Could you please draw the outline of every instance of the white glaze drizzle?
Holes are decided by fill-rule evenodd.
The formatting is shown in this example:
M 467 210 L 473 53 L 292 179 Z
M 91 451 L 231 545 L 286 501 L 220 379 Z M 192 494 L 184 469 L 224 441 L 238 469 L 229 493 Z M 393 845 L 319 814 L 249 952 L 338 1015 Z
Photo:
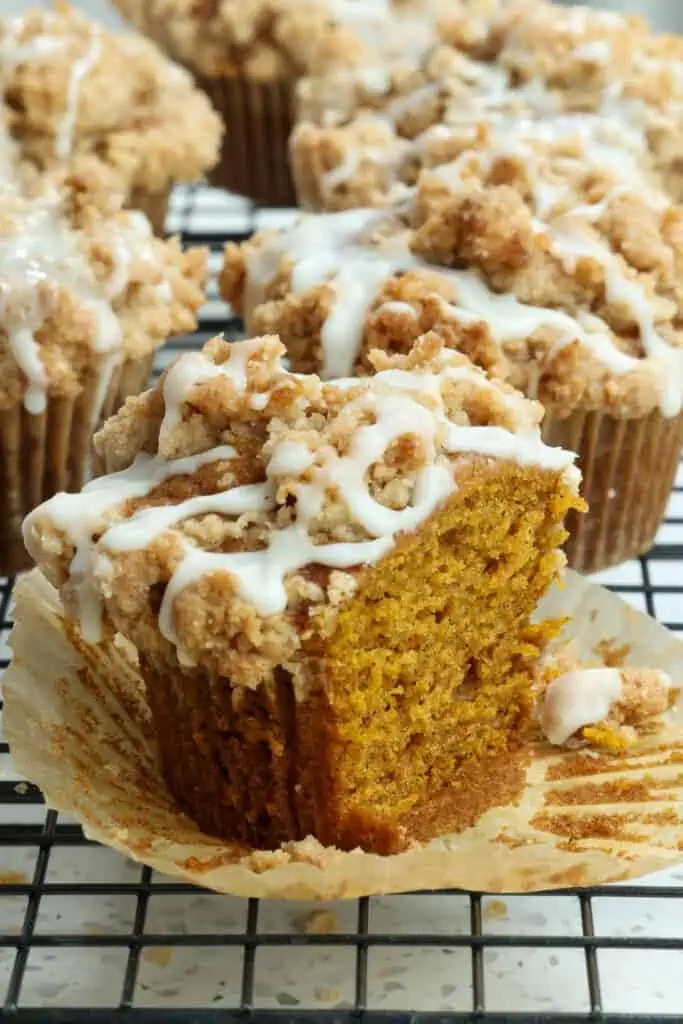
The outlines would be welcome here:
M 46 31 L 23 43 L 17 42 L 26 21 L 20 17 L 5 20 L 3 24 L 4 33 L 0 42 L 0 90 L 6 88 L 14 69 L 21 64 L 40 60 L 64 52 L 68 47 L 72 37 L 67 35 L 50 35 L 50 28 L 60 29 L 58 16 L 50 12 L 45 12 L 44 16 Z M 102 35 L 100 27 L 94 23 L 90 30 L 83 54 L 74 60 L 69 72 L 66 92 L 64 113 L 55 133 L 54 146 L 55 155 L 61 159 L 67 159 L 72 155 L 74 134 L 82 85 L 85 78 L 99 60 L 102 48 Z
M 104 514 L 120 507 L 126 498 L 144 496 L 161 480 L 181 472 L 192 472 L 192 458 L 167 463 L 159 457 L 140 456 L 129 470 L 93 482 L 79 495 L 57 495 L 29 517 L 24 531 L 30 550 L 32 525 L 44 516 L 71 540 L 76 550 L 70 571 L 79 588 L 83 628 L 90 639 L 100 634 L 91 609 L 100 617 L 100 605 L 92 599 L 98 587 L 92 576 L 92 565 L 106 566 L 116 553 L 144 548 L 168 530 L 174 534 L 181 555 L 165 591 L 159 618 L 161 632 L 177 646 L 180 660 L 190 663 L 173 626 L 174 601 L 185 589 L 212 573 L 230 573 L 239 595 L 265 617 L 281 613 L 287 606 L 286 576 L 311 562 L 339 569 L 374 563 L 392 549 L 397 533 L 418 527 L 456 488 L 450 456 L 468 453 L 518 461 L 522 465 L 536 465 L 566 474 L 570 486 L 578 486 L 573 454 L 546 446 L 532 422 L 530 408 L 519 395 L 504 396 L 516 413 L 517 429 L 457 426 L 448 419 L 441 389 L 454 379 L 476 380 L 481 387 L 499 389 L 474 369 L 446 365 L 441 373 L 385 371 L 362 381 L 341 381 L 331 387 L 359 389 L 344 409 L 350 414 L 361 413 L 362 424 L 356 429 L 349 447 L 342 455 L 331 445 L 323 445 L 313 454 L 304 445 L 285 439 L 272 445 L 266 467 L 266 481 L 184 501 L 173 506 L 156 506 L 138 511 L 128 519 L 113 522 L 95 543 L 92 536 L 102 530 Z M 177 527 L 188 517 L 210 514 L 236 516 L 273 510 L 277 503 L 278 484 L 288 476 L 288 492 L 296 495 L 295 520 L 288 526 L 272 529 L 266 548 L 238 553 L 217 553 L 197 548 Z M 410 502 L 402 510 L 384 506 L 370 494 L 367 472 L 401 436 L 417 439 L 424 455 L 424 466 L 416 473 Z M 314 543 L 313 527 L 331 491 L 345 502 L 353 522 L 367 533 L 366 541 Z M 168 404 L 183 404 L 195 384 L 212 376 L 211 361 L 200 353 L 180 358 L 174 369 L 178 378 L 188 366 L 187 388 L 175 382 L 163 391 Z M 230 357 L 219 371 L 237 381 L 253 350 L 253 343 L 235 343 Z M 230 457 L 230 450 L 216 449 L 195 457 L 205 463 Z M 174 408 L 165 413 L 174 424 L 182 419 L 182 409 Z M 422 391 L 429 395 L 428 405 L 417 398 Z M 204 372 L 200 372 L 200 360 L 207 362 Z
M 539 716 L 540 725 L 549 742 L 555 745 L 562 745 L 581 728 L 606 721 L 613 705 L 622 698 L 622 679 L 620 671 L 614 668 L 597 668 L 593 669 L 578 669 L 564 674 L 551 682 L 543 695 Z
M 563 745 L 581 729 L 587 726 L 607 722 L 616 704 L 622 702 L 630 712 L 638 711 L 638 689 L 632 686 L 629 694 L 629 670 L 603 667 L 598 668 L 581 668 L 570 671 L 553 680 L 545 690 L 539 702 L 538 715 L 539 723 L 547 739 L 554 745 Z M 646 675 L 650 678 L 645 682 L 639 675 L 639 670 L 635 670 L 636 682 L 652 695 L 652 690 L 659 690 L 658 696 L 664 698 L 659 706 L 662 711 L 666 706 L 666 697 L 674 687 L 671 677 L 662 670 L 647 670 Z M 646 698 L 646 708 L 640 711 L 643 718 L 648 715 Z M 656 708 L 650 703 L 649 714 L 657 713 Z
M 400 58 L 418 61 L 437 40 L 435 14 L 426 9 L 413 13 L 405 10 L 388 0 L 325 0 L 325 5 L 337 22 L 349 27 L 363 41 L 370 51 L 388 60 Z
M 309 215 L 249 254 L 247 274 L 251 296 L 256 299 L 285 256 L 292 260 L 292 290 L 297 293 L 323 283 L 332 288 L 336 296 L 321 333 L 323 356 L 321 375 L 326 378 L 351 376 L 360 349 L 366 316 L 383 283 L 399 271 L 428 268 L 453 285 L 457 298 L 450 303 L 443 300 L 444 314 L 464 322 L 484 321 L 495 340 L 505 344 L 526 338 L 542 327 L 550 327 L 557 333 L 557 349 L 579 339 L 610 372 L 619 375 L 635 370 L 643 361 L 618 349 L 603 320 L 586 311 L 575 317 L 558 310 L 532 306 L 508 294 L 494 293 L 475 272 L 428 266 L 409 251 L 403 234 L 374 245 L 364 241 L 369 231 L 385 217 L 382 211 L 356 210 L 336 214 Z M 683 398 L 683 350 L 670 345 L 656 329 L 653 310 L 640 284 L 626 276 L 608 248 L 581 231 L 595 213 L 590 210 L 587 219 L 559 220 L 560 227 L 539 223 L 539 230 L 549 233 L 555 255 L 568 266 L 571 255 L 596 258 L 604 268 L 610 298 L 627 305 L 640 329 L 645 353 L 661 368 L 662 412 L 669 417 L 679 412 Z
M 62 215 L 60 197 L 49 190 L 39 197 L 25 198 L 11 184 L 0 185 L 0 194 L 14 202 L 16 230 L 0 235 L 0 317 L 13 355 L 27 379 L 24 404 L 28 412 L 38 415 L 46 409 L 48 380 L 36 336 L 45 322 L 45 302 L 51 286 L 62 286 L 74 294 L 81 310 L 93 319 L 93 350 L 100 355 L 98 390 L 93 409 L 93 425 L 97 420 L 113 374 L 123 357 L 123 333 L 112 304 L 128 287 L 135 260 L 162 267 L 155 254 L 151 229 L 144 215 L 134 212 L 119 213 L 108 221 L 105 241 L 109 247 L 113 262 L 112 273 L 101 283 L 97 281 L 85 253 L 80 233 L 72 229 Z M 164 275 L 158 286 L 173 294 L 170 283 Z
M 67 47 L 67 37 L 51 36 L 47 34 L 39 35 L 23 43 L 19 43 L 19 37 L 26 21 L 20 16 L 3 20 L 3 34 L 0 40 L 0 86 L 4 89 L 15 68 L 21 64 L 58 53 Z M 55 21 L 55 15 L 50 12 L 45 12 L 45 20 L 47 25 Z
M 72 155 L 74 134 L 78 113 L 78 108 L 82 84 L 85 78 L 99 60 L 102 46 L 101 34 L 98 26 L 93 26 L 90 40 L 86 49 L 82 56 L 75 60 L 71 68 L 67 89 L 65 111 L 56 133 L 54 147 L 56 156 L 62 159 L 67 159 Z
M 42 289 L 57 284 L 73 289 L 81 301 L 83 309 L 93 316 L 95 324 L 94 350 L 106 356 L 120 350 L 122 343 L 121 328 L 108 302 L 103 299 L 91 269 L 82 251 L 79 236 L 69 228 L 60 215 L 59 200 L 54 196 L 48 195 L 38 199 L 28 200 L 17 212 L 17 231 L 0 237 L 0 313 L 13 355 L 26 376 L 28 384 L 24 399 L 26 410 L 33 414 L 42 413 L 46 406 L 46 375 L 35 336 L 44 323 L 45 311 L 40 297 Z M 22 316 L 9 314 L 10 303 L 13 307 L 22 306 Z
M 212 378 L 225 377 L 231 380 L 237 394 L 243 395 L 247 384 L 249 359 L 259 351 L 262 345 L 256 340 L 248 340 L 231 347 L 230 358 L 221 364 L 215 364 L 200 352 L 184 354 L 170 367 L 164 379 L 163 388 L 165 411 L 160 430 L 160 445 L 163 449 L 165 438 L 181 423 L 183 406 L 194 387 L 202 382 Z M 256 411 L 266 407 L 269 397 L 268 390 L 250 395 L 251 406 Z M 271 363 L 270 370 L 275 368 Z
M 37 561 L 38 553 L 33 544 L 33 526 L 37 519 L 45 516 L 59 529 L 66 533 L 75 548 L 69 569 L 76 596 L 81 631 L 88 642 L 97 642 L 101 637 L 101 598 L 93 580 L 90 561 L 92 553 L 92 536 L 104 527 L 108 510 L 129 499 L 145 496 L 155 486 L 174 476 L 190 475 L 205 464 L 233 458 L 236 451 L 228 445 L 198 455 L 170 461 L 143 454 L 139 455 L 130 467 L 120 472 L 100 477 L 87 484 L 80 494 L 61 493 L 54 496 L 27 516 L 23 526 L 25 544 Z

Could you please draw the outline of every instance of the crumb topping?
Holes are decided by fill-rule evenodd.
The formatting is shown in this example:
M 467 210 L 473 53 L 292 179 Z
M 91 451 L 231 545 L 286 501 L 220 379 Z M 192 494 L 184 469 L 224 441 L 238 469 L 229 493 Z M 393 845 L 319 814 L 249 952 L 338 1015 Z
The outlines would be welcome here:
M 538 467 L 561 476 L 572 493 L 579 492 L 573 454 L 547 447 L 540 439 L 541 407 L 487 376 L 432 334 L 421 339 L 409 356 L 372 355 L 376 376 L 327 383 L 283 370 L 281 342 L 271 337 L 230 344 L 215 338 L 202 352 L 182 355 L 153 391 L 130 401 L 101 431 L 95 442 L 109 473 L 75 495 L 58 494 L 25 520 L 25 543 L 79 620 L 86 639 L 97 640 L 104 620 L 144 650 L 161 642 L 175 646 L 182 665 L 201 664 L 247 686 L 259 684 L 276 664 L 285 664 L 354 592 L 361 569 L 386 556 L 402 533 L 414 530 L 457 490 L 459 476 L 479 465 L 488 472 L 501 460 Z
M 417 186 L 383 209 L 311 215 L 280 232 L 265 232 L 239 247 L 227 246 L 222 292 L 245 315 L 252 330 L 279 331 L 297 370 L 319 370 L 325 378 L 368 372 L 366 353 L 373 347 L 407 350 L 421 332 L 434 329 L 489 371 L 497 373 L 562 417 L 580 409 L 608 409 L 616 416 L 639 416 L 658 408 L 667 416 L 677 415 L 683 402 L 683 335 L 680 328 L 683 212 L 669 201 L 646 171 L 614 149 L 553 130 L 548 135 L 467 149 L 455 161 L 421 173 Z
M 46 170 L 85 155 L 96 157 L 103 169 L 116 174 L 120 188 L 129 193 L 134 187 L 160 192 L 174 182 L 194 180 L 212 167 L 217 158 L 221 131 L 220 121 L 204 94 L 194 86 L 190 74 L 168 61 L 153 44 L 130 33 L 111 33 L 72 9 L 60 6 L 57 10 L 31 10 L 21 17 L 0 19 L 0 101 L 4 101 L 4 122 L 24 158 Z
M 683 47 L 674 38 L 653 34 L 639 18 L 533 0 L 452 6 L 439 22 L 439 43 L 428 52 L 419 68 L 409 62 L 379 65 L 377 69 L 336 71 L 302 80 L 298 89 L 298 128 L 294 133 L 293 150 L 300 183 L 319 166 L 319 200 L 327 210 L 346 206 L 361 189 L 359 175 L 366 178 L 365 205 L 369 204 L 377 182 L 369 179 L 368 165 L 374 164 L 385 189 L 396 182 L 411 183 L 419 168 L 454 158 L 480 134 L 509 135 L 529 123 L 567 116 L 602 140 L 635 154 L 644 162 L 647 152 L 674 195 L 682 195 L 679 164 L 683 151 L 680 123 L 683 110 Z M 385 151 L 365 146 L 355 120 L 370 116 L 382 124 Z
M 194 0 L 147 0 L 143 7 L 137 0 L 115 0 L 119 10 L 138 28 L 162 39 L 164 47 L 178 60 L 208 75 L 239 73 L 258 81 L 295 77 L 307 71 L 316 73 L 332 68 L 361 68 L 399 57 L 417 62 L 437 38 L 437 17 L 448 5 L 442 0 L 307 0 L 294 4 L 289 0 L 211 0 L 207 3 L 198 3 Z
M 637 731 L 647 720 L 665 713 L 672 705 L 677 689 L 668 675 L 660 670 L 639 668 L 578 668 L 560 675 L 548 685 L 541 699 L 539 709 L 539 721 L 544 734 L 552 744 L 562 746 L 573 738 L 598 741 L 598 745 L 611 746 L 605 742 L 610 736 L 613 749 L 620 749 L 637 735 Z
M 123 211 L 110 195 L 91 191 L 85 181 L 65 178 L 59 188 L 48 187 L 30 175 L 19 175 L 0 186 L 0 409 L 22 402 L 31 415 L 44 412 L 48 395 L 71 397 L 83 388 L 87 375 L 97 372 L 102 402 L 114 370 L 123 360 L 142 357 L 163 343 L 169 335 L 194 329 L 196 311 L 202 303 L 207 254 L 197 248 L 184 254 L 176 240 L 162 241 L 153 236 L 148 220 L 139 212 Z

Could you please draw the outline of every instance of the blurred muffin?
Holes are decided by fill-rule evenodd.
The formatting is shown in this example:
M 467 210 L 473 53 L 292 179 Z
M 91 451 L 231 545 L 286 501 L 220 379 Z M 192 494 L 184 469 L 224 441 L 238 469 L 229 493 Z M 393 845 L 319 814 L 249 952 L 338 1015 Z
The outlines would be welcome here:
M 389 0 L 379 3 L 362 0 L 214 0 L 200 3 L 193 0 L 113 0 L 118 8 L 130 22 L 157 42 L 173 58 L 189 68 L 221 114 L 227 130 L 221 162 L 211 176 L 212 183 L 272 205 L 293 205 L 294 197 L 287 154 L 295 84 L 302 75 L 355 69 L 372 80 L 384 62 L 400 58 L 413 65 L 435 42 L 437 12 L 450 5 L 447 0 Z
M 566 131 L 566 122 L 573 122 L 574 130 L 598 144 L 622 148 L 656 170 L 673 198 L 682 198 L 683 134 L 679 112 L 683 98 L 683 46 L 680 40 L 652 33 L 639 18 L 533 0 L 472 0 L 466 5 L 453 4 L 439 23 L 440 45 L 430 50 L 418 65 L 387 67 L 383 76 L 329 73 L 303 79 L 298 88 L 297 121 L 292 138 L 292 163 L 299 205 L 312 210 L 332 210 L 381 203 L 405 185 L 413 185 L 421 169 L 447 162 L 481 138 L 504 145 L 533 130 L 551 138 L 555 130 Z
M 118 209 L 109 197 L 92 192 L 76 179 L 67 179 L 58 190 L 28 173 L 0 186 L 0 575 L 26 568 L 27 558 L 21 537 L 21 520 L 35 505 L 58 490 L 80 489 L 88 468 L 93 430 L 130 395 L 138 393 L 148 382 L 155 350 L 171 335 L 194 329 L 197 309 L 202 302 L 206 267 L 206 253 L 196 249 L 183 254 L 176 240 L 157 240 L 143 213 Z
M 579 453 L 589 515 L 570 520 L 570 564 L 590 572 L 637 555 L 651 546 L 666 506 L 683 442 L 683 208 L 672 203 L 635 159 L 570 133 L 566 138 L 513 140 L 505 147 L 483 146 L 465 151 L 455 162 L 421 173 L 416 189 L 382 210 L 363 209 L 304 217 L 290 229 L 262 233 L 239 247 L 228 245 L 222 283 L 223 296 L 245 315 L 250 332 L 278 331 L 295 370 L 336 378 L 371 372 L 369 352 L 374 349 L 407 352 L 424 330 L 438 330 L 448 344 L 545 405 L 544 437 Z
M 195 181 L 217 162 L 221 131 L 219 119 L 187 73 L 164 57 L 153 44 L 131 33 L 112 33 L 70 8 L 61 6 L 56 11 L 32 10 L 20 17 L 0 20 L 0 98 L 4 103 L 4 121 L 22 156 L 43 171 L 77 166 L 85 156 L 99 165 L 108 188 L 123 192 L 128 206 L 144 211 L 158 233 L 162 233 L 168 195 L 174 184 Z

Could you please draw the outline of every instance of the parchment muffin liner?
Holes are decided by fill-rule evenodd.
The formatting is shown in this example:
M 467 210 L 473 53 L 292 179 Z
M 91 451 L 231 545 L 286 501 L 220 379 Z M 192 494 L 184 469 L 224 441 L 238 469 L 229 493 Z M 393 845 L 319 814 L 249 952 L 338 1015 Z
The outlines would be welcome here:
M 586 514 L 570 513 L 567 522 L 570 537 L 566 549 L 569 565 L 578 572 L 591 573 L 639 556 L 651 548 L 664 516 L 683 447 L 683 414 L 667 419 L 658 410 L 647 416 L 634 419 L 619 419 L 600 412 L 577 412 L 565 419 L 546 417 L 543 426 L 543 439 L 549 444 L 577 451 L 583 478 L 582 493 L 590 508 Z
M 295 195 L 289 165 L 289 137 L 292 126 L 293 82 L 285 79 L 262 83 L 252 81 L 238 75 L 209 77 L 193 72 L 198 84 L 208 95 L 214 107 L 222 117 L 226 128 L 219 163 L 208 175 L 211 184 L 268 205 L 289 207 L 295 205 Z
M 81 489 L 90 467 L 93 432 L 102 421 L 116 411 L 128 396 L 143 391 L 148 382 L 154 356 L 153 352 L 140 358 L 127 360 L 115 370 L 102 401 L 100 373 L 94 370 L 88 375 L 80 392 L 75 398 L 48 396 L 46 408 L 42 414 L 30 414 L 21 402 L 0 411 L 0 575 L 10 575 L 31 567 L 33 563 L 23 544 L 21 528 L 24 517 L 37 505 L 59 491 L 77 491 Z
M 301 149 L 292 138 L 290 144 L 290 160 L 293 183 L 296 197 L 296 205 L 301 209 L 310 213 L 325 212 L 327 208 L 324 184 L 328 172 L 323 163 L 320 149 Z
M 158 870 L 208 888 L 241 896 L 304 899 L 331 899 L 410 890 L 454 887 L 503 893 L 590 885 L 631 878 L 683 861 L 683 707 L 680 702 L 655 734 L 641 738 L 626 754 L 609 756 L 585 751 L 560 751 L 540 743 L 534 747 L 523 793 L 516 804 L 487 811 L 475 827 L 390 857 L 325 848 L 312 838 L 270 851 L 251 850 L 206 835 L 174 805 L 160 774 L 152 725 L 133 649 L 121 637 L 97 647 L 86 645 L 63 618 L 57 594 L 36 570 L 17 585 L 12 667 L 4 675 L 5 728 L 18 771 L 42 788 L 49 805 L 74 815 L 83 825 L 86 835 Z M 597 643 L 628 644 L 627 664 L 657 666 L 683 681 L 683 644 L 663 627 L 604 590 L 569 572 L 563 587 L 558 587 L 542 601 L 541 614 L 570 616 L 568 630 L 581 657 L 594 658 Z

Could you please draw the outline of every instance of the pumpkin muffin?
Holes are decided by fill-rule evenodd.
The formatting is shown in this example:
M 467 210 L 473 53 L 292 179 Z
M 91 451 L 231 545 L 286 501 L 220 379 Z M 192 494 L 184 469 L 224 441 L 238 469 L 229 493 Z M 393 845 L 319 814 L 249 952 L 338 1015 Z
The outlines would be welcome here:
M 56 491 L 81 488 L 89 459 L 93 429 L 129 396 L 147 387 L 154 353 L 170 335 L 194 329 L 206 274 L 206 253 L 196 249 L 183 254 L 176 240 L 163 241 L 154 237 L 149 221 L 138 211 L 123 211 L 107 192 L 93 191 L 80 179 L 66 178 L 59 189 L 49 187 L 26 167 L 0 186 L 0 575 L 24 569 L 28 561 L 21 537 L 21 521 L 30 509 Z
M 4 104 L 4 124 L 19 148 L 21 157 L 42 170 L 78 169 L 83 157 L 100 167 L 106 187 L 123 192 L 128 206 L 144 211 L 158 232 L 162 234 L 168 195 L 174 184 L 198 180 L 217 161 L 221 132 L 219 119 L 186 71 L 168 61 L 153 44 L 131 33 L 110 32 L 62 4 L 55 10 L 33 9 L 20 17 L 0 19 L 0 105 Z
M 290 229 L 263 233 L 241 246 L 227 246 L 222 293 L 245 317 L 250 331 L 279 331 L 295 370 L 333 377 L 372 372 L 367 353 L 377 348 L 405 353 L 424 330 L 438 330 L 449 344 L 545 405 L 544 437 L 579 452 L 590 515 L 571 521 L 570 564 L 588 572 L 638 555 L 651 546 L 666 506 L 683 442 L 683 336 L 682 329 L 683 213 L 633 161 L 572 137 L 547 143 L 539 139 L 465 151 L 455 162 L 422 173 L 416 188 L 387 208 L 305 216 Z
M 95 444 L 110 474 L 88 485 L 80 495 L 58 495 L 31 514 L 25 525 L 26 543 L 87 640 L 96 643 L 114 629 L 138 648 L 167 784 L 182 808 L 207 832 L 267 849 L 311 834 L 324 844 L 387 853 L 472 824 L 486 808 L 514 797 L 521 784 L 522 747 L 532 725 L 539 652 L 561 624 L 530 624 L 531 613 L 562 564 L 563 515 L 580 504 L 574 455 L 543 444 L 538 426 L 543 410 L 504 384 L 495 382 L 432 334 L 421 339 L 409 356 L 375 355 L 373 377 L 328 383 L 282 369 L 283 347 L 274 336 L 230 344 L 216 338 L 200 353 L 182 355 L 153 391 L 130 401 L 99 433 Z
M 300 205 L 310 210 L 333 210 L 380 203 L 402 186 L 414 184 L 420 169 L 453 160 L 480 137 L 508 142 L 518 133 L 566 131 L 565 121 L 594 142 L 637 155 L 644 165 L 653 165 L 673 198 L 683 198 L 681 175 L 683 148 L 680 113 L 683 96 L 683 45 L 680 40 L 652 33 L 639 18 L 533 0 L 514 0 L 506 4 L 473 1 L 470 5 L 454 5 L 439 23 L 440 44 L 429 51 L 420 66 L 389 68 L 383 78 L 368 79 L 358 74 L 311 76 L 299 85 L 297 121 L 291 141 L 293 171 Z
M 450 5 L 450 0 L 276 0 L 212 0 L 207 4 L 188 0 L 114 0 L 117 7 L 132 24 L 155 40 L 171 57 L 190 69 L 223 118 L 227 133 L 220 163 L 211 176 L 212 183 L 271 205 L 294 205 L 294 195 L 288 161 L 288 139 L 292 124 L 294 88 L 305 73 L 320 74 L 336 69 L 342 77 L 356 68 L 364 81 L 383 80 L 383 64 L 399 61 L 411 66 L 420 60 L 437 38 L 437 13 Z

